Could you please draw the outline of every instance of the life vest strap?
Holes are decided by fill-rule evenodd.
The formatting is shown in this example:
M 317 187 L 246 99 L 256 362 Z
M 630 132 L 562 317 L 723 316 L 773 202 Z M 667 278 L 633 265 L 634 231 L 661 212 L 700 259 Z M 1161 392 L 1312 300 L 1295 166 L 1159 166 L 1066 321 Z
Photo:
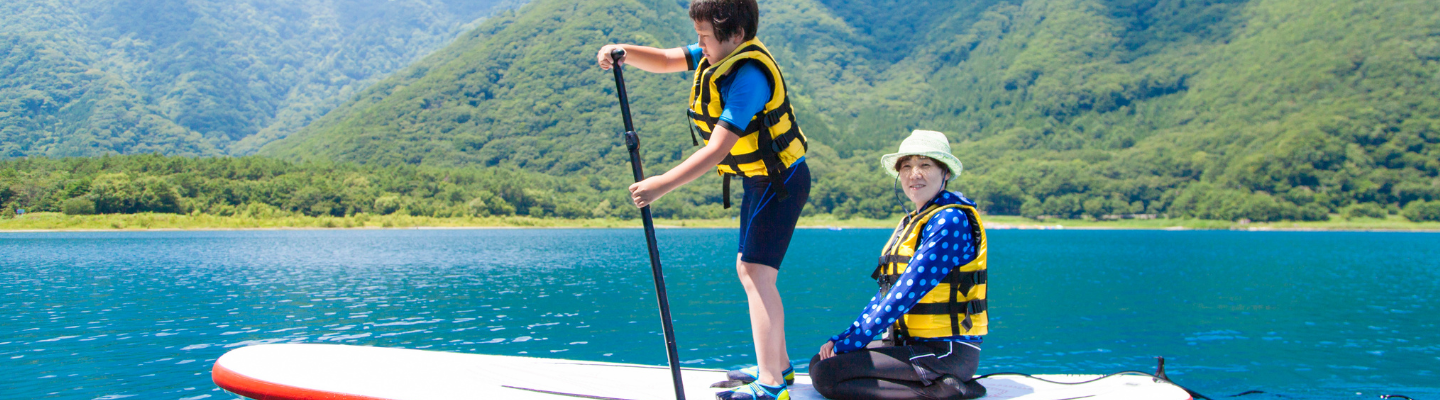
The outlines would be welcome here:
M 905 318 L 901 317 L 896 320 L 894 332 L 890 335 L 897 340 L 904 341 L 910 338 L 909 329 L 905 321 Z
M 746 127 L 746 132 L 753 132 L 763 130 L 767 130 L 772 127 L 779 124 L 783 119 L 784 115 L 793 111 L 787 98 L 780 106 L 775 109 L 768 112 L 762 112 L 757 114 Z
M 783 169 L 780 165 L 782 161 L 779 156 L 779 151 L 774 150 L 776 143 L 770 134 L 768 126 L 763 134 L 758 135 L 758 151 L 751 153 L 759 156 L 767 171 L 765 178 L 768 182 L 768 187 L 776 193 L 775 198 L 778 201 L 787 199 L 789 195 L 788 191 L 784 184 L 784 180 L 780 176 Z
M 762 123 L 767 130 L 783 121 L 784 117 L 788 115 L 794 116 L 792 105 L 787 97 L 780 106 L 775 109 L 765 113 L 756 121 Z M 800 140 L 804 148 L 808 151 L 808 142 L 798 129 L 792 125 L 792 128 L 779 135 L 775 135 L 772 140 L 779 145 L 772 149 L 777 154 L 784 151 L 794 140 Z
M 686 125 L 690 132 L 692 140 L 692 146 L 700 146 L 699 142 L 697 139 L 697 135 L 695 131 L 695 124 L 690 122 L 691 121 L 686 121 Z M 693 110 L 689 112 L 693 114 Z
M 988 269 L 981 269 L 983 270 L 958 272 L 953 269 L 945 278 L 946 282 L 951 284 L 952 290 L 956 290 L 962 293 L 968 293 L 975 286 L 988 283 Z M 876 279 L 882 286 L 889 285 L 893 285 L 899 278 L 902 274 L 883 274 L 877 269 L 876 273 L 872 274 L 872 278 Z
M 712 126 L 717 123 L 718 123 L 719 119 L 718 117 L 709 117 L 703 114 L 695 112 L 693 109 L 687 109 L 687 115 L 692 119 L 699 122 L 702 122 L 708 125 Z
M 906 312 L 907 315 L 950 315 L 952 320 L 952 336 L 959 336 L 961 324 L 967 332 L 974 327 L 970 316 L 986 312 L 988 308 L 988 302 L 985 298 L 966 302 L 928 303 L 919 303 Z M 900 318 L 896 321 L 892 335 L 898 340 L 905 340 L 911 338 L 905 318 Z M 951 313 L 952 307 L 957 308 L 962 305 L 966 310 L 963 321 L 957 323 L 953 321 L 960 317 L 956 313 Z
M 783 116 L 791 111 L 791 107 L 788 99 L 783 101 L 781 106 L 769 112 L 766 112 L 760 119 L 766 127 L 772 127 L 779 124 L 781 121 Z
M 906 314 L 921 315 L 945 315 L 950 314 L 951 303 L 918 303 L 910 310 Z M 978 314 L 987 311 L 989 302 L 985 299 L 974 300 L 954 303 L 957 307 L 963 307 L 969 312 L 961 313 L 968 315 Z
M 967 301 L 966 308 L 965 317 L 962 323 L 959 316 L 960 310 L 958 302 L 962 295 L 960 293 L 960 280 L 958 274 L 951 274 L 947 276 L 950 288 L 947 305 L 947 313 L 950 318 L 950 324 L 952 335 L 958 335 L 962 324 L 967 332 L 973 325 L 970 319 L 970 310 L 972 310 Z M 968 295 L 968 288 L 966 292 Z
M 988 280 L 988 269 L 983 269 L 972 271 L 964 271 L 952 270 L 945 278 L 945 283 L 951 283 L 952 278 L 958 280 L 962 287 L 966 288 L 980 284 L 985 284 Z M 877 280 L 884 280 L 893 281 L 899 278 L 903 274 L 882 274 L 878 275 Z
M 731 207 L 730 190 L 732 175 L 725 174 L 721 174 L 722 184 L 723 209 L 727 209 Z
M 883 255 L 879 257 L 879 263 L 882 264 L 903 263 L 907 263 L 910 261 L 910 257 L 901 256 L 892 254 L 890 255 Z
M 711 136 L 710 132 L 712 132 L 716 123 L 718 118 L 711 119 L 703 115 L 692 110 L 687 109 L 687 115 L 690 121 L 686 121 L 692 135 L 692 143 L 695 147 L 700 145 L 699 141 L 695 140 L 696 133 L 695 124 L 704 124 L 708 129 L 703 129 L 699 132 L 699 136 L 708 142 Z
M 764 156 L 759 152 L 752 152 L 740 156 L 728 155 L 727 154 L 725 162 L 735 162 L 739 164 L 745 164 L 763 160 Z

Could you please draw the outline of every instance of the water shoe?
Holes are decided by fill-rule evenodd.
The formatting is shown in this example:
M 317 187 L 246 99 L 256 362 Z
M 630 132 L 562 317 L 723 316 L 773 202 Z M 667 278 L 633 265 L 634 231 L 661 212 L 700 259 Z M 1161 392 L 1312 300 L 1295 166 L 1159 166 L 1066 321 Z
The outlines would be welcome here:
M 731 370 L 727 372 L 727 380 L 710 385 L 713 388 L 732 388 L 751 383 L 757 381 L 759 373 L 758 366 L 753 366 L 736 370 Z M 794 371 L 793 366 L 787 368 L 783 373 L 783 377 L 786 385 L 792 385 L 794 381 Z
M 761 384 L 757 382 L 752 382 L 748 384 L 726 391 L 716 393 L 717 400 L 790 400 L 790 395 L 788 391 L 788 386 L 782 386 L 774 387 Z

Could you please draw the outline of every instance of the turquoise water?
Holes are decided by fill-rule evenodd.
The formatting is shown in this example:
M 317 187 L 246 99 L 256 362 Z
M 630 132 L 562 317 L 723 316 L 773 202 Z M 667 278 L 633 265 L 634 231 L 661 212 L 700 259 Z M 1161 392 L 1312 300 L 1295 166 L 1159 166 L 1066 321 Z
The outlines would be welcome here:
M 233 398 L 215 388 L 208 375 L 214 360 L 228 350 L 249 344 L 287 342 L 338 343 L 663 365 L 665 357 L 641 230 L 494 230 L 363 230 L 81 233 L 0 233 L 0 398 L 118 399 Z M 1154 371 L 1155 356 L 1165 356 L 1171 378 L 1215 399 L 1253 389 L 1268 392 L 1243 398 L 1375 398 L 1382 393 L 1440 400 L 1440 267 L 1440 233 L 1393 233 L 1086 231 L 991 231 L 991 330 L 982 357 L 981 372 L 1106 373 L 1127 370 Z M 733 271 L 734 230 L 668 229 L 658 231 L 682 359 L 686 366 L 728 368 L 753 362 L 744 297 Z M 867 277 L 888 230 L 800 230 L 781 273 L 790 354 L 800 370 L 824 340 L 848 324 L 875 289 Z

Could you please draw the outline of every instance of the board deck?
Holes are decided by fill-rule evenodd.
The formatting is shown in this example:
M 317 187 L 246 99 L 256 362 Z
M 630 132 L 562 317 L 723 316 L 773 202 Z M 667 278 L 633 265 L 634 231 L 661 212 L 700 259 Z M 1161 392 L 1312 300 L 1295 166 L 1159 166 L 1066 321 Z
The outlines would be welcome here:
M 244 397 L 263 400 L 480 399 L 555 400 L 581 398 L 635 400 L 676 398 L 668 367 L 508 356 L 485 355 L 374 347 L 318 344 L 270 344 L 245 347 L 230 351 L 217 360 L 212 371 L 212 378 L 219 387 Z M 1101 375 L 1045 375 L 1034 378 L 1015 375 L 991 377 L 980 381 L 989 390 L 986 399 L 1005 400 L 1113 399 L 1178 400 L 1191 399 L 1181 387 L 1155 382 L 1148 376 L 1114 376 L 1081 385 L 1066 385 L 1047 382 L 1038 378 L 1061 382 L 1078 382 L 1096 379 Z M 687 400 L 712 400 L 717 389 L 708 388 L 711 383 L 725 380 L 724 370 L 683 368 L 682 375 Z M 824 399 L 810 386 L 810 376 L 798 373 L 790 394 L 793 400 L 813 400 Z

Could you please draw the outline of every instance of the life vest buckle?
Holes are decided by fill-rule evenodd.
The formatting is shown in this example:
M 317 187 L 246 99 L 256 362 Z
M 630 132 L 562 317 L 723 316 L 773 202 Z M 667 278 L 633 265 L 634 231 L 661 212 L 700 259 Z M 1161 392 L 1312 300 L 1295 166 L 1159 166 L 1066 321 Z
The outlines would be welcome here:
M 785 109 L 780 108 L 768 113 L 764 113 L 763 122 L 767 127 L 772 127 L 779 124 L 784 113 Z

